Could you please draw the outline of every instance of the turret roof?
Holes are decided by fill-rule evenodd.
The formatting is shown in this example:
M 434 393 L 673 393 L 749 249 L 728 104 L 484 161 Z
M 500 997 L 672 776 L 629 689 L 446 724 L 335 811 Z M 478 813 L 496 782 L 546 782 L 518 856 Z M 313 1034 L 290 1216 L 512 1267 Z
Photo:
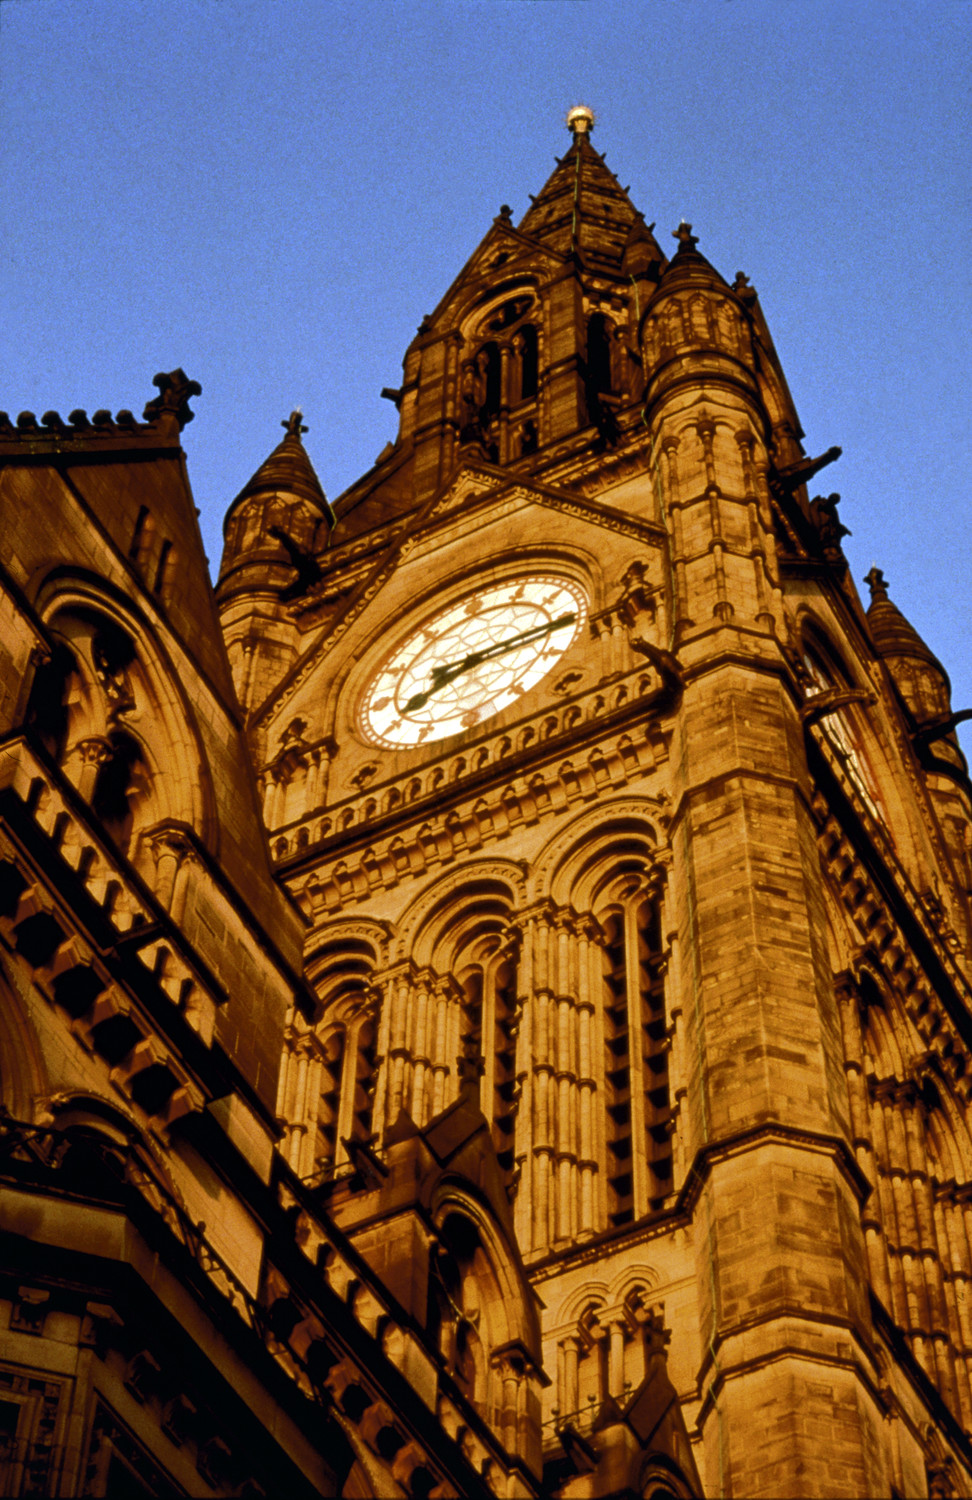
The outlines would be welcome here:
M 725 280 L 697 248 L 698 237 L 692 233 L 692 225 L 683 220 L 672 235 L 679 242 L 677 251 L 663 272 L 661 279 L 667 289 L 680 282 L 713 281 L 723 288 L 727 286 Z
M 331 509 L 322 486 L 301 440 L 301 434 L 309 430 L 301 424 L 301 412 L 297 409 L 282 425 L 287 429 L 285 437 L 259 467 L 234 500 L 232 508 L 245 498 L 259 493 L 280 492 L 298 496 L 308 501 L 330 518 Z
M 867 610 L 867 619 L 877 654 L 882 657 L 911 657 L 932 665 L 947 680 L 945 669 L 914 627 L 890 599 L 883 572 L 874 566 L 865 579 L 871 590 L 871 601 Z

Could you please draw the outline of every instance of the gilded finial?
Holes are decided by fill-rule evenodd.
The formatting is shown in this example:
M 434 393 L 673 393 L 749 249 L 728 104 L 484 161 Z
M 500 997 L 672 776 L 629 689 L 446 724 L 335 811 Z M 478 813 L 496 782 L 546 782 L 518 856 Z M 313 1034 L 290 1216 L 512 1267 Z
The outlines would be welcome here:
M 584 105 L 576 105 L 569 110 L 566 119 L 567 127 L 575 138 L 582 136 L 589 135 L 595 124 L 595 116 L 593 110 Z

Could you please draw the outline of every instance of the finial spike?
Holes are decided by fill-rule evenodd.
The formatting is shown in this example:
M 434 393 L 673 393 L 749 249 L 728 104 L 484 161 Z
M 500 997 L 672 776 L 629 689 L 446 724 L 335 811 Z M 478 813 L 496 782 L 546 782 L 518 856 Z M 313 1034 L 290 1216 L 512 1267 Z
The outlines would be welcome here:
M 863 579 L 869 585 L 872 601 L 877 600 L 883 601 L 888 599 L 888 590 L 883 571 L 876 566 L 872 566 L 868 574 Z

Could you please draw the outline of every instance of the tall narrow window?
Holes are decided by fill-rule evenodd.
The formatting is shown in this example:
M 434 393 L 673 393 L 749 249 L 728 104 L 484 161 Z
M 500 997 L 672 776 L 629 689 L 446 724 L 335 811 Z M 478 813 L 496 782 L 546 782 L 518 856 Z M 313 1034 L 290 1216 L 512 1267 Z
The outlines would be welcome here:
M 667 1029 L 658 910 L 642 891 L 631 893 L 620 908 L 614 908 L 603 919 L 605 1086 L 605 1136 L 609 1226 L 616 1227 L 660 1206 L 671 1190 L 672 1164 Z
M 864 739 L 852 707 L 848 706 L 829 711 L 819 719 L 823 734 L 837 751 L 850 777 L 872 815 L 887 828 L 888 820 L 876 779 L 868 759 Z M 811 701 L 816 693 L 824 694 L 836 688 L 848 687 L 852 681 L 844 671 L 839 671 L 824 660 L 823 655 L 808 648 L 802 658 L 812 686 L 807 688 L 807 696 Z
M 512 1173 L 515 1158 L 513 1137 L 515 1114 L 514 1107 L 516 1086 L 514 1021 L 516 1000 L 515 968 L 510 959 L 504 958 L 497 964 L 493 977 L 495 1004 L 494 1047 L 495 1060 L 493 1117 L 494 1125 L 494 1143 L 500 1165 L 505 1174 Z
M 365 1017 L 359 1025 L 355 1039 L 354 1057 L 349 1068 L 348 1090 L 350 1094 L 350 1110 L 349 1133 L 352 1139 L 367 1141 L 372 1137 L 372 1109 L 375 1060 L 375 1025 L 371 1017 Z
M 632 1153 L 630 1036 L 624 924 L 624 913 L 610 913 L 605 922 L 604 972 L 605 990 L 604 1034 L 605 1039 L 606 1129 L 608 1200 L 608 1217 L 610 1225 L 615 1226 L 629 1222 L 634 1216 Z
M 645 1119 L 649 1206 L 658 1208 L 671 1189 L 672 1176 L 671 1120 L 668 1062 L 669 1050 L 658 910 L 651 901 L 643 901 L 637 910 L 635 920 L 637 936 L 637 981 L 640 1004 L 646 1110 Z
M 477 953 L 478 962 L 462 975 L 464 1043 L 468 1054 L 479 1059 L 484 1073 L 480 1106 L 492 1123 L 493 1140 L 501 1168 L 507 1174 L 512 1173 L 514 1163 L 515 1073 L 515 1014 L 516 996 L 515 967 L 493 938 L 489 944 L 492 951 Z
M 604 393 L 610 393 L 612 389 L 610 325 L 604 314 L 597 313 L 592 315 L 588 322 L 587 333 L 587 387 L 589 399 Z
M 539 368 L 538 364 L 539 354 L 537 329 L 531 324 L 526 324 L 520 330 L 517 341 L 520 358 L 520 399 L 526 400 L 537 396 Z
M 341 1079 L 345 1047 L 345 1034 L 342 1027 L 331 1032 L 323 1044 L 321 1080 L 318 1115 L 318 1134 L 315 1166 L 327 1170 L 333 1165 L 336 1154 L 340 1107 Z
M 502 395 L 501 390 L 501 363 L 499 350 L 496 344 L 491 341 L 483 346 L 477 359 L 477 364 L 483 380 L 483 406 L 487 416 L 496 416 L 500 411 Z

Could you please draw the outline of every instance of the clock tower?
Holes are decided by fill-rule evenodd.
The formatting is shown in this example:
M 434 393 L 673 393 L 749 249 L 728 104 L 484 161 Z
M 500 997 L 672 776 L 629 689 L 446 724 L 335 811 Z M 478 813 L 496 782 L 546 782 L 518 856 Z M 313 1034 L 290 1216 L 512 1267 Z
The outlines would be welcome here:
M 972 1484 L 972 1371 L 969 1089 L 971 804 L 942 667 L 892 604 L 879 574 L 865 613 L 842 554 L 838 499 L 807 488 L 840 449 L 811 457 L 756 293 L 741 272 L 731 285 L 707 262 L 688 223 L 661 244 L 591 142 L 591 111 L 570 111 L 571 146 L 518 225 L 506 205 L 405 354 L 397 439 L 330 510 L 304 447 L 300 417 L 229 510 L 217 602 L 256 760 L 276 873 L 306 918 L 305 968 L 318 1008 L 289 1013 L 278 1104 L 287 1160 L 435 1346 L 459 1387 L 522 1467 L 522 1490 L 573 1496 L 960 1494 Z

